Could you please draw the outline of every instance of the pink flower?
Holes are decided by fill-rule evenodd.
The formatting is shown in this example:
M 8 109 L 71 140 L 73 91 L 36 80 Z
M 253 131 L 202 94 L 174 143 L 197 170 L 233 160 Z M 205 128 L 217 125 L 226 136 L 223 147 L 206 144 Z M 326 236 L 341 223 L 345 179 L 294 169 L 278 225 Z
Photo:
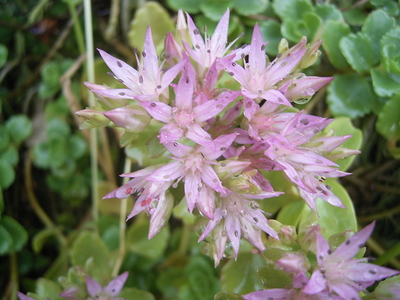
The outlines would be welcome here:
M 335 293 L 344 299 L 361 299 L 358 293 L 374 283 L 376 281 L 399 274 L 400 272 L 369 263 L 367 258 L 355 259 L 354 257 L 365 244 L 373 230 L 375 224 L 374 222 L 369 225 L 348 239 L 334 250 L 331 250 L 328 243 L 321 234 L 317 233 L 317 246 L 318 250 L 317 254 L 318 268 L 313 272 L 309 281 L 302 291 L 305 293 L 311 295 L 319 293 L 324 290 Z
M 231 243 L 236 257 L 239 251 L 240 240 L 242 236 L 258 249 L 262 251 L 265 247 L 262 241 L 260 229 L 276 239 L 279 235 L 268 225 L 268 221 L 263 212 L 256 201 L 247 199 L 253 197 L 250 195 L 241 196 L 243 195 L 233 193 L 219 199 L 219 207 L 215 209 L 214 218 L 210 220 L 200 237 L 199 241 L 205 239 L 214 229 L 213 236 L 216 237 L 214 242 L 215 250 L 213 254 L 215 265 L 218 265 L 223 256 L 228 238 Z M 270 193 L 269 197 L 274 197 L 281 193 Z M 265 193 L 262 198 L 268 197 Z
M 211 149 L 215 149 L 211 137 L 202 127 L 206 124 L 205 122 L 219 113 L 236 97 L 236 93 L 222 93 L 217 100 L 209 100 L 196 105 L 197 101 L 194 97 L 194 90 L 197 85 L 197 78 L 193 68 L 190 64 L 187 64 L 183 73 L 176 87 L 175 91 L 176 97 L 173 105 L 168 105 L 161 102 L 142 102 L 141 104 L 154 119 L 167 124 L 160 130 L 159 138 L 162 144 L 176 141 L 183 137 L 185 137 L 201 145 L 207 146 Z
M 91 297 L 87 300 L 124 300 L 121 298 L 115 298 L 120 292 L 124 285 L 127 278 L 128 278 L 129 272 L 125 272 L 120 275 L 111 281 L 103 288 L 98 282 L 88 275 L 86 279 L 86 283 L 88 291 Z
M 89 87 L 93 93 L 101 97 L 116 99 L 134 99 L 140 101 L 164 101 L 168 102 L 169 97 L 168 88 L 170 84 L 180 71 L 186 62 L 184 59 L 171 68 L 164 72 L 159 62 L 156 50 L 153 41 L 150 27 L 148 27 L 145 38 L 144 49 L 142 53 L 143 61 L 139 66 L 139 70 L 136 70 L 124 62 L 99 49 L 101 56 L 113 73 L 113 76 L 127 87 L 127 89 L 105 89 L 104 86 L 91 84 Z
M 275 88 L 277 84 L 291 73 L 302 58 L 306 51 L 305 47 L 306 41 L 302 40 L 299 44 L 295 46 L 282 56 L 277 58 L 267 66 L 267 58 L 265 52 L 265 45 L 258 24 L 256 24 L 254 28 L 249 54 L 248 62 L 244 62 L 244 67 L 232 61 L 229 56 L 221 61 L 228 73 L 240 83 L 242 87 L 241 92 L 243 96 L 254 100 L 259 103 L 262 99 L 279 104 L 291 106 L 289 101 L 282 92 Z

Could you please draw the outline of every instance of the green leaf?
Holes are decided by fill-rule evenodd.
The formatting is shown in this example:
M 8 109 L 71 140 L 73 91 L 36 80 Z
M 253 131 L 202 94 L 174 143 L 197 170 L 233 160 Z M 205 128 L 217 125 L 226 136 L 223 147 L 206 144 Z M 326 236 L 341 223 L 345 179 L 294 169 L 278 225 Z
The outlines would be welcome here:
M 229 292 L 225 291 L 221 291 L 215 295 L 214 300 L 243 300 L 244 298 L 239 295 Z
M 50 165 L 49 157 L 50 155 L 50 150 L 49 143 L 50 142 L 46 141 L 44 142 L 34 146 L 33 151 L 33 159 L 35 166 L 39 167 L 40 168 L 48 168 Z
M 275 12 L 281 19 L 285 21 L 288 20 L 297 20 L 302 18 L 304 14 L 308 13 L 313 12 L 313 8 L 310 1 L 308 0 L 282 0 L 278 1 L 274 1 L 273 4 L 273 8 Z
M 259 14 L 260 13 L 264 12 L 267 8 L 269 4 L 269 0 L 234 0 L 233 7 L 236 11 L 238 14 L 246 16 Z
M 68 158 L 70 154 L 68 151 L 67 146 L 67 142 L 64 137 L 59 137 L 57 138 L 52 138 L 49 142 L 49 158 L 50 166 L 54 168 L 55 169 L 59 168 L 65 163 Z
M 78 266 L 85 267 L 89 259 L 92 259 L 93 261 L 90 272 L 93 278 L 97 278 L 99 280 L 104 281 L 104 278 L 109 278 L 113 264 L 113 260 L 109 251 L 104 243 L 99 236 L 99 235 L 93 232 L 84 231 L 79 234 L 72 246 L 71 253 L 71 260 L 73 265 Z
M 195 14 L 199 12 L 199 7 L 200 1 L 194 0 L 167 0 L 167 5 L 174 10 L 177 11 L 180 9 L 186 12 L 191 14 Z
M 378 61 L 373 57 L 372 42 L 369 36 L 363 33 L 359 32 L 356 34 L 351 34 L 341 39 L 339 45 L 341 51 L 350 65 L 355 70 L 359 73 L 368 72 Z
M 157 259 L 163 256 L 165 250 L 168 244 L 170 233 L 169 229 L 166 227 L 163 228 L 160 233 L 156 234 L 152 239 L 148 239 L 149 225 L 149 220 L 144 218 L 138 218 L 135 223 L 131 225 L 127 231 L 127 245 L 129 250 L 137 254 L 141 255 L 150 259 Z
M 59 295 L 62 291 L 61 286 L 58 284 L 48 279 L 44 278 L 39 278 L 36 283 L 36 293 L 44 299 L 45 298 L 51 299 L 54 300 L 62 300 L 65 299 L 59 296 Z
M 12 141 L 18 145 L 24 141 L 25 139 L 29 137 L 32 132 L 32 124 L 30 120 L 27 116 L 23 115 L 14 115 L 8 120 L 7 121 L 5 125 L 8 131 Z
M 400 76 L 392 73 L 388 73 L 380 68 L 371 69 L 371 73 L 373 86 L 375 92 L 378 96 L 385 97 L 390 97 L 396 94 L 400 94 Z
M 221 281 L 222 289 L 228 291 L 239 294 L 244 294 L 252 292 L 261 289 L 262 285 L 259 279 L 256 274 L 256 270 L 265 264 L 264 260 L 261 256 L 257 255 L 247 252 L 248 253 L 239 253 L 237 260 L 235 262 L 232 258 L 228 263 L 226 263 L 223 267 L 221 271 Z
M 118 298 L 127 299 L 131 299 L 150 300 L 155 300 L 155 297 L 149 292 L 137 289 L 138 288 L 125 288 L 118 294 Z
M 361 27 L 364 23 L 367 16 L 367 14 L 357 8 L 353 9 L 351 9 L 344 12 L 343 15 L 346 22 L 348 24 L 351 26 L 359 26 Z
M 74 159 L 78 159 L 82 157 L 87 151 L 87 143 L 85 139 L 80 135 L 77 135 L 77 134 L 70 137 L 68 143 L 68 149 L 70 156 Z
M 400 95 L 395 95 L 387 102 L 379 114 L 378 119 L 376 123 L 376 130 L 388 140 L 393 139 L 400 139 Z
M 328 133 L 332 128 L 336 136 L 352 135 L 352 137 L 345 142 L 342 146 L 349 149 L 360 150 L 362 145 L 363 137 L 362 132 L 359 128 L 354 127 L 350 119 L 346 117 L 338 117 L 323 130 Z M 346 171 L 350 166 L 356 157 L 355 155 L 343 159 L 335 162 L 339 165 L 339 169 L 342 171 Z
M 276 219 L 278 221 L 285 225 L 291 225 L 296 226 L 300 219 L 303 210 L 306 205 L 305 206 L 305 201 L 296 201 L 283 206 L 283 207 L 280 211 Z
M 380 42 L 382 58 L 382 63 L 386 70 L 400 76 L 400 27 L 397 26 L 385 34 L 382 38 Z
M 8 144 L 10 145 L 1 152 L 0 153 L 0 160 L 2 160 L 6 161 L 11 165 L 14 167 L 16 166 L 19 160 L 19 155 L 18 151 L 15 146 Z
M 205 16 L 214 21 L 219 21 L 224 13 L 226 12 L 227 8 L 232 7 L 233 3 L 234 0 L 205 0 L 201 1 L 199 6 L 201 10 L 204 14 Z
M 0 255 L 8 254 L 12 252 L 13 246 L 13 240 L 10 233 L 8 231 L 5 227 L 0 224 Z
M 283 22 L 281 31 L 283 36 L 289 40 L 296 43 L 304 36 L 308 37 L 311 41 L 321 24 L 321 19 L 315 13 L 309 12 L 311 13 L 305 13 L 300 19 L 286 20 Z
M 292 280 L 288 273 L 282 270 L 279 270 L 275 268 L 275 263 L 271 262 L 264 266 L 263 266 L 257 270 L 257 274 L 261 281 L 264 288 L 268 289 L 275 288 L 285 288 L 285 286 L 287 286 L 291 284 Z
M 1 221 L 1 216 L 4 210 L 4 201 L 3 194 L 1 188 L 0 189 L 0 219 Z
M 343 23 L 344 21 L 343 17 L 339 9 L 334 5 L 326 3 L 320 3 L 322 4 L 318 4 L 314 7 L 315 9 L 315 13 L 320 17 L 323 22 L 324 23 L 325 23 L 330 20 L 334 21 L 341 22 Z
M 137 10 L 131 24 L 130 29 L 128 33 L 129 43 L 132 47 L 136 47 L 140 53 L 143 51 L 143 47 L 145 36 L 146 31 L 148 26 L 151 26 L 152 34 L 155 46 L 159 53 L 163 47 L 165 35 L 169 32 L 172 32 L 174 29 L 174 25 L 170 18 L 168 12 L 164 9 L 162 5 L 158 3 L 153 1 L 147 2 Z
M 49 140 L 53 139 L 64 138 L 68 135 L 70 134 L 70 128 L 66 121 L 59 119 L 55 118 L 50 120 L 49 121 L 46 126 L 46 130 L 47 136 Z
M 9 144 L 10 142 L 10 138 L 9 133 L 5 126 L 1 125 L 0 126 L 0 151 L 1 151 L 6 148 Z
M 395 17 L 399 15 L 399 7 L 398 2 L 391 0 L 371 0 L 370 3 L 375 6 L 375 7 L 380 8 L 390 15 L 391 16 Z
M 15 172 L 12 166 L 8 161 L 0 160 L 0 187 L 4 190 L 8 188 L 14 182 L 15 178 Z
M 322 47 L 326 52 L 332 65 L 339 69 L 346 69 L 348 66 L 347 62 L 345 58 L 341 52 L 339 48 L 339 42 L 342 38 L 350 33 L 350 28 L 346 23 L 337 21 L 330 20 L 325 23 L 323 28 L 322 39 L 323 40 Z
M 22 248 L 26 243 L 28 239 L 28 235 L 25 229 L 21 224 L 11 217 L 7 216 L 3 216 L 3 217 L 0 222 L 2 226 L 6 229 L 12 238 L 13 242 L 12 247 L 12 251 L 15 252 L 20 251 Z
M 383 36 L 395 26 L 395 22 L 393 18 L 392 18 L 386 13 L 382 10 L 377 10 L 370 13 L 366 20 L 362 28 L 362 32 L 368 35 L 372 43 L 373 64 L 379 63 L 380 59 L 380 41 Z
M 343 75 L 336 75 L 335 78 L 328 87 L 328 92 L 327 101 L 331 112 L 335 117 L 340 116 L 347 116 L 351 118 L 361 117 L 371 111 L 374 101 L 377 101 L 376 96 L 373 92 L 370 83 L 363 77 L 357 74 L 347 74 Z
M 268 41 L 268 43 L 265 47 L 267 53 L 270 55 L 276 56 L 278 53 L 278 47 L 279 43 L 282 38 L 281 31 L 281 25 L 276 21 L 272 20 L 268 20 L 266 21 L 260 21 L 259 24 L 260 30 L 264 41 Z
M 339 183 L 335 179 L 329 178 L 324 182 L 332 188 L 332 192 L 340 199 L 342 203 L 346 208 L 342 208 L 334 206 L 323 200 L 317 197 L 316 205 L 319 216 L 319 220 L 318 222 L 322 229 L 324 228 L 323 236 L 327 239 L 334 234 L 338 233 L 343 232 L 350 229 L 351 230 L 357 231 L 357 222 L 353 204 L 345 188 Z M 301 224 L 307 220 L 307 218 L 311 209 L 307 206 L 303 213 Z
M 8 56 L 8 49 L 4 44 L 0 44 L 0 68 L 6 63 Z

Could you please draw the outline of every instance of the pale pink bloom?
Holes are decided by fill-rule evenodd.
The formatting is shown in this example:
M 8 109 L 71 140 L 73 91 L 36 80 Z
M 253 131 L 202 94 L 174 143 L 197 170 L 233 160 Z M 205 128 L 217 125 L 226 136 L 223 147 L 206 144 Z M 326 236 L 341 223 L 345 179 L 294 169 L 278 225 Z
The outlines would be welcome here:
M 164 72 L 163 69 L 163 63 L 159 64 L 159 60 L 157 54 L 152 37 L 151 28 L 148 27 L 145 38 L 144 49 L 142 53 L 143 60 L 139 65 L 138 71 L 119 59 L 112 56 L 104 51 L 99 49 L 100 54 L 107 65 L 111 70 L 115 78 L 127 87 L 127 89 L 106 89 L 99 85 L 91 84 L 89 87 L 93 93 L 100 97 L 116 99 L 134 99 L 140 101 L 168 101 L 169 96 L 168 89 L 170 84 L 178 74 L 186 63 L 184 59 L 171 68 Z
M 151 120 L 150 116 L 143 108 L 138 105 L 129 106 L 121 107 L 108 111 L 104 112 L 104 116 L 110 120 L 116 125 L 125 129 L 131 132 L 141 132 L 146 129 L 149 124 Z
M 219 98 L 215 100 L 211 99 L 207 101 L 201 101 L 201 104 L 195 105 L 197 99 L 194 99 L 194 90 L 197 84 L 197 79 L 193 67 L 188 63 L 175 89 L 175 98 L 174 103 L 170 105 L 160 102 L 142 102 L 141 104 L 148 112 L 152 117 L 161 122 L 166 123 L 160 130 L 159 138 L 162 144 L 176 141 L 183 137 L 185 137 L 201 145 L 207 146 L 211 149 L 215 149 L 211 136 L 202 127 L 206 125 L 206 121 L 217 115 L 231 102 L 236 98 L 236 94 L 228 92 L 222 93 Z
M 151 238 L 159 232 L 164 226 L 167 221 L 170 217 L 174 203 L 174 201 L 168 190 L 172 184 L 172 180 L 157 181 L 155 182 L 146 180 L 146 177 L 156 171 L 161 166 L 152 166 L 141 170 L 130 173 L 122 174 L 121 177 L 131 177 L 133 179 L 112 192 L 103 197 L 104 199 L 111 198 L 117 198 L 122 199 L 126 198 L 132 194 L 135 195 L 136 200 L 133 208 L 127 219 L 131 218 L 143 211 L 149 212 L 150 216 L 149 238 Z
M 100 286 L 102 285 L 88 275 L 87 276 L 86 281 L 87 289 L 91 297 L 87 300 L 123 300 L 122 298 L 118 298 L 114 297 L 119 294 L 125 283 L 127 279 L 129 274 L 128 272 L 125 272 L 120 275 L 111 281 L 104 287 Z
M 371 285 L 376 281 L 389 277 L 400 274 L 400 272 L 369 263 L 367 258 L 356 259 L 355 256 L 364 245 L 371 234 L 373 230 L 375 223 L 373 222 L 338 246 L 335 250 L 331 250 L 329 244 L 321 234 L 317 233 L 317 246 L 318 250 L 317 254 L 318 268 L 313 272 L 309 281 L 302 291 L 310 295 L 317 294 L 324 290 L 335 293 L 344 299 L 361 299 L 358 293 Z
M 244 61 L 244 67 L 232 61 L 229 56 L 221 61 L 228 73 L 242 85 L 241 92 L 243 96 L 260 102 L 262 99 L 279 104 L 291 106 L 289 101 L 282 92 L 277 89 L 276 85 L 293 71 L 302 58 L 306 51 L 305 46 L 307 41 L 303 40 L 284 55 L 279 57 L 267 65 L 267 58 L 265 52 L 265 42 L 263 41 L 259 26 L 255 24 L 249 53 L 248 62 Z
M 170 182 L 184 180 L 184 186 L 186 201 L 190 212 L 196 206 L 202 214 L 208 218 L 213 219 L 215 206 L 215 192 L 222 194 L 226 194 L 226 191 L 212 166 L 218 164 L 216 159 L 220 157 L 232 143 L 235 138 L 236 134 L 221 136 L 214 140 L 215 150 L 209 148 L 204 146 L 198 146 L 192 147 L 175 142 L 165 144 L 166 148 L 172 153 L 174 161 L 156 170 L 146 177 L 146 181 L 150 181 L 156 183 Z
M 204 239 L 214 230 L 214 236 L 217 236 L 215 243 L 215 251 L 213 255 L 215 264 L 218 265 L 223 256 L 226 247 L 226 243 L 229 239 L 236 257 L 238 255 L 241 237 L 243 237 L 262 252 L 265 248 L 261 238 L 261 230 L 267 233 L 271 236 L 277 239 L 279 235 L 268 225 L 268 221 L 263 212 L 256 201 L 250 200 L 253 195 L 242 195 L 233 193 L 219 199 L 219 207 L 215 208 L 214 218 L 210 220 L 200 237 L 199 242 Z M 274 197 L 282 193 L 277 192 L 275 193 L 265 193 L 261 198 Z M 254 199 L 260 199 L 256 197 Z

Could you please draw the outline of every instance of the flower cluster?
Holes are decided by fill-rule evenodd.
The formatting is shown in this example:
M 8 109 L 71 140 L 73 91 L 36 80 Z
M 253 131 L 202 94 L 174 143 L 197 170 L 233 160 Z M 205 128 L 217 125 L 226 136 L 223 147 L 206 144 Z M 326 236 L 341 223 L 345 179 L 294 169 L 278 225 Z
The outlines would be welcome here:
M 312 226 L 308 228 L 304 238 L 300 242 L 302 249 L 295 252 L 285 252 L 280 259 L 276 260 L 276 269 L 285 272 L 291 279 L 290 283 L 284 288 L 272 288 L 251 293 L 243 296 L 244 300 L 255 300 L 272 299 L 281 300 L 285 299 L 304 300 L 320 300 L 327 299 L 346 300 L 351 299 L 356 300 L 360 300 L 359 292 L 363 291 L 374 283 L 385 278 L 400 274 L 400 272 L 369 263 L 369 258 L 355 258 L 363 247 L 371 234 L 374 227 L 374 222 L 357 233 L 351 236 L 338 246 L 332 245 L 322 236 L 318 225 Z M 395 289 L 397 283 L 387 285 L 387 288 Z M 314 265 L 310 262 L 314 256 Z M 377 295 L 379 299 L 384 299 Z M 308 243 L 308 247 L 304 245 Z
M 319 56 L 320 41 L 310 46 L 304 38 L 290 49 L 284 39 L 279 46 L 279 55 L 270 63 L 266 55 L 264 42 L 258 24 L 254 28 L 251 44 L 229 51 L 232 44 L 227 45 L 229 9 L 221 19 L 212 36 L 205 33 L 204 38 L 189 15 L 179 12 L 177 33 L 166 36 L 165 56 L 162 60 L 158 57 L 149 27 L 146 34 L 143 52 L 137 70 L 100 49 L 100 54 L 116 78 L 125 88 L 111 89 L 101 85 L 86 83 L 87 87 L 98 97 L 100 107 L 90 108 L 77 113 L 94 126 L 104 126 L 110 122 L 128 132 L 144 133 L 150 125 L 158 128 L 158 139 L 168 161 L 159 165 L 152 165 L 131 173 L 121 175 L 133 179 L 104 197 L 124 198 L 134 194 L 136 201 L 128 219 L 145 210 L 151 216 L 149 238 L 158 233 L 170 217 L 174 204 L 174 189 L 181 185 L 184 190 L 185 199 L 190 213 L 196 208 L 203 217 L 209 220 L 198 240 L 207 239 L 213 246 L 214 259 L 217 265 L 223 256 L 227 243 L 231 245 L 236 256 L 239 251 L 239 244 L 242 237 L 260 250 L 265 249 L 262 239 L 262 231 L 277 239 L 279 234 L 270 226 L 265 213 L 260 209 L 259 201 L 281 195 L 282 191 L 275 191 L 263 173 L 281 171 L 297 187 L 301 196 L 312 209 L 316 210 L 316 199 L 320 198 L 336 206 L 343 207 L 340 200 L 324 182 L 325 178 L 348 175 L 338 170 L 338 165 L 332 161 L 339 157 L 344 158 L 358 152 L 339 147 L 351 136 L 335 136 L 321 132 L 332 120 L 305 114 L 292 108 L 292 102 L 303 102 L 310 98 L 322 87 L 330 82 L 332 78 L 307 76 L 300 71 L 313 64 Z M 220 80 L 228 77 L 237 89 L 221 88 Z

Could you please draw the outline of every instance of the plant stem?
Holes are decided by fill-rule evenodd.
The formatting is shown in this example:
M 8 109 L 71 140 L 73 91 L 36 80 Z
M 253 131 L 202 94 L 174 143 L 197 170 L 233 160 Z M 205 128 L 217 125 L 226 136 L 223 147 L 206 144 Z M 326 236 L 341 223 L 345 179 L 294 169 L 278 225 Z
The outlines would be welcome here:
M 392 261 L 392 260 L 400 254 L 400 242 L 398 242 L 392 247 L 386 251 L 386 252 L 376 259 L 374 263 L 378 265 L 383 265 L 390 261 L 391 263 Z M 399 264 L 395 267 L 399 268 Z
M 121 199 L 120 205 L 120 209 L 119 232 L 119 249 L 118 256 L 115 263 L 112 274 L 113 277 L 117 276 L 120 268 L 124 259 L 126 246 L 125 241 L 126 224 L 127 208 L 128 198 L 124 198 L 126 199 Z M 131 169 L 131 162 L 130 160 L 127 156 L 125 159 L 124 173 L 129 173 Z M 123 184 L 127 183 L 129 179 L 129 177 L 124 177 L 123 182 Z
M 190 229 L 188 224 L 184 223 L 181 236 L 180 243 L 178 251 L 183 255 L 185 255 L 187 251 L 189 242 Z
M 10 255 L 11 266 L 10 275 L 10 279 L 12 283 L 11 290 L 10 300 L 17 300 L 17 292 L 19 289 L 18 270 L 17 255 L 18 254 L 14 253 Z
M 91 0 L 84 0 L 84 13 L 85 25 L 86 47 L 87 65 L 88 81 L 95 82 L 94 65 L 94 53 L 93 38 L 92 31 L 93 33 L 92 22 L 92 17 Z M 98 158 L 97 139 L 97 132 L 94 128 L 90 130 L 90 143 L 91 165 L 91 176 L 92 194 L 93 216 L 94 220 L 98 220 L 99 211 L 98 196 L 98 171 L 97 162 Z M 94 107 L 95 103 L 94 95 L 91 93 L 88 94 L 89 105 Z
M 74 29 L 76 40 L 80 54 L 84 54 L 85 52 L 85 45 L 84 38 L 80 22 L 75 8 L 71 1 L 68 1 L 68 6 L 73 22 Z

